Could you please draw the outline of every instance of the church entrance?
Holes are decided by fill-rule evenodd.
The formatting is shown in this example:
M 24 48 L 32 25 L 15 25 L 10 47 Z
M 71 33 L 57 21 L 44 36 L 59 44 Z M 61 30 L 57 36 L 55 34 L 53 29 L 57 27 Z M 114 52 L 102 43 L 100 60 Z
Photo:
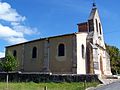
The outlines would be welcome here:
M 100 66 L 101 74 L 104 74 L 103 67 L 102 57 L 100 55 Z

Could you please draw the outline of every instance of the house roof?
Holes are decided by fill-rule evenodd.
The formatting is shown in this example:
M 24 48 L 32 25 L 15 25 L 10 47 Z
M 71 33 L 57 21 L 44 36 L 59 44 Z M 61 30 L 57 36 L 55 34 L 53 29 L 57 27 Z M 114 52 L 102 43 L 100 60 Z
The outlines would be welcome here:
M 78 26 L 78 32 L 88 32 L 88 22 L 83 22 L 85 23 L 81 23 L 77 24 Z
M 54 36 L 43 38 L 41 38 L 29 41 L 17 44 L 8 46 L 5 47 L 7 48 L 20 45 L 29 43 L 39 41 L 47 39 L 55 38 L 60 37 L 66 36 L 75 35 L 77 33 L 69 33 L 71 34 L 66 34 Z
M 85 32 L 76 32 L 74 33 L 66 34 L 54 36 L 43 38 L 33 40 L 21 43 L 13 45 L 7 46 L 5 47 L 7 48 L 20 45 L 29 43 L 38 41 L 45 40 L 53 38 L 61 37 L 68 36 L 75 35 L 79 33 L 87 33 Z

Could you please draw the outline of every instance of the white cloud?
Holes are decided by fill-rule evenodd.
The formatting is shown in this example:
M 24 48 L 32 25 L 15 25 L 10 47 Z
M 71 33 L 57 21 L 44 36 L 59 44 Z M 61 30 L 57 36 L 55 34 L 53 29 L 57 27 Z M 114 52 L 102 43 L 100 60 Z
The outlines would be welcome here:
M 20 22 L 25 20 L 25 16 L 20 16 L 22 15 L 18 14 L 16 10 L 12 8 L 11 7 L 9 4 L 4 2 L 5 3 L 0 2 L 0 19 L 3 20 L 13 22 Z
M 24 18 L 26 17 L 21 15 L 15 10 L 17 9 L 13 9 L 10 4 L 9 4 L 5 2 L 0 2 L 0 20 L 7 22 L 7 24 L 2 25 L 2 22 L 0 25 L 0 39 L 1 39 L 5 40 L 11 44 L 15 44 L 27 41 L 25 38 L 25 35 L 29 35 L 38 34 L 38 32 L 36 28 L 32 28 L 28 26 L 24 25 L 26 23 L 24 22 L 26 18 Z M 10 23 L 8 26 L 8 22 Z
M 7 26 L 4 26 L 0 24 L 0 38 L 3 39 L 12 44 L 15 44 L 27 41 L 24 37 L 23 33 L 21 32 L 16 31 L 11 28 Z
M 36 28 L 33 28 L 21 25 L 16 25 L 12 28 L 14 28 L 14 30 L 21 32 L 28 35 L 34 34 L 38 34 L 39 33 Z
M 4 38 L 8 37 L 6 38 L 11 37 L 23 37 L 23 33 L 22 32 L 18 32 L 13 30 L 9 27 L 8 26 L 4 26 L 0 24 L 0 38 Z
M 7 40 L 7 41 L 12 44 L 22 43 L 28 41 L 24 38 L 22 37 L 10 37 L 5 39 Z
M 5 53 L 4 52 L 0 52 L 0 58 L 5 57 Z

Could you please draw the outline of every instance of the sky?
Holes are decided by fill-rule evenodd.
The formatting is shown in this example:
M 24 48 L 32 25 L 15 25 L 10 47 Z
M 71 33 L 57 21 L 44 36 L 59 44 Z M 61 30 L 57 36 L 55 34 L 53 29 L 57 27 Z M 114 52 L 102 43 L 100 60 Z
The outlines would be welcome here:
M 5 47 L 19 43 L 37 39 L 46 37 L 59 35 L 73 33 L 78 31 L 77 28 L 77 24 L 82 22 L 86 22 L 88 19 L 92 6 L 93 0 L 0 0 L 0 57 L 4 57 L 5 53 Z M 119 8 L 120 2 L 119 0 L 113 1 L 115 0 L 109 0 L 105 1 L 101 0 L 95 0 L 96 4 L 99 11 L 99 14 L 101 19 L 104 35 L 105 43 L 118 47 L 120 50 L 120 16 L 120 12 Z

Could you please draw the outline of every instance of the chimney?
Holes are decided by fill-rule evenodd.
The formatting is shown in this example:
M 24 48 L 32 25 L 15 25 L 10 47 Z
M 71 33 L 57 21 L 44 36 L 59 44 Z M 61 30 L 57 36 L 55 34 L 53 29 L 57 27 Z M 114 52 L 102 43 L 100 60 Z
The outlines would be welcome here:
M 77 24 L 78 26 L 78 32 L 88 32 L 88 23 L 86 22 Z

